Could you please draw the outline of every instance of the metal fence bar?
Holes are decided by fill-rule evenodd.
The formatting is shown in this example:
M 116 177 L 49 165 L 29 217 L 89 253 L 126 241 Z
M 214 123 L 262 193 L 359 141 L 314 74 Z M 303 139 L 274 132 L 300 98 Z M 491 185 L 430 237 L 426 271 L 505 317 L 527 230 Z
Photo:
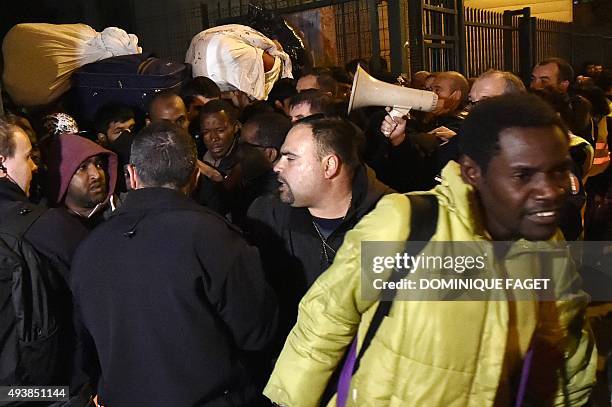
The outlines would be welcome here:
M 463 6 L 463 0 L 458 0 L 455 6 L 457 12 L 454 19 L 456 33 L 457 33 L 458 40 L 457 44 L 458 44 L 455 55 L 457 63 L 456 69 L 461 72 L 465 72 L 466 67 L 467 63 L 466 48 L 465 15 L 465 9 Z
M 369 21 L 371 34 L 371 55 L 376 56 L 381 55 L 380 38 L 379 24 L 377 0 L 368 0 L 369 17 Z M 378 57 L 373 59 L 373 60 L 376 65 L 375 68 L 380 70 L 379 61 Z
M 532 68 L 535 64 L 535 60 L 537 57 L 537 53 L 541 46 L 536 46 L 537 42 L 535 26 L 536 20 L 530 16 L 530 12 L 529 12 L 519 19 L 519 75 L 526 83 L 529 80 Z
M 422 10 L 423 0 L 413 0 L 408 2 L 409 32 L 410 52 L 410 56 L 412 72 L 420 71 L 425 69 L 425 51 L 423 42 L 425 19 L 424 14 Z
M 482 46 L 484 41 L 484 34 L 483 36 L 484 30 L 480 27 L 476 27 L 477 33 L 477 44 L 479 44 L 478 49 L 478 69 L 481 73 L 484 69 L 484 64 L 483 62 L 486 55 L 486 51 L 484 46 Z M 480 10 L 478 12 L 479 18 L 483 18 L 483 12 L 484 11 Z
M 3 116 L 5 114 L 4 109 L 3 103 L 3 99 L 4 98 L 0 97 L 0 116 Z M 2 92 L 2 82 L 0 79 L 0 96 Z
M 358 33 L 362 31 L 360 29 L 361 27 L 361 23 L 359 9 L 359 0 L 357 2 L 353 4 L 356 10 L 356 12 L 354 13 L 356 21 L 355 22 L 355 26 L 357 31 L 357 54 L 359 55 L 363 55 L 362 48 L 361 40 L 361 36 Z

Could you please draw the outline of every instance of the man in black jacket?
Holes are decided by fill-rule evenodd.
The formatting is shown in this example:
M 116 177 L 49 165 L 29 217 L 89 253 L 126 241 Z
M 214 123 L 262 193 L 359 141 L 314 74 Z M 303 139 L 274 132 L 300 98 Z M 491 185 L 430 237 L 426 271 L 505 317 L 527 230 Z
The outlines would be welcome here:
M 549 92 L 558 93 L 560 97 L 565 99 L 570 108 L 564 120 L 573 133 L 594 144 L 591 119 L 592 109 L 591 103 L 585 98 L 575 93 L 574 89 L 575 73 L 571 65 L 566 61 L 561 58 L 552 57 L 542 60 L 533 68 L 531 77 L 530 90 L 537 90 L 547 89 Z
M 286 136 L 291 127 L 291 121 L 284 115 L 274 112 L 265 112 L 254 115 L 242 126 L 238 149 L 238 158 L 241 169 L 241 179 L 238 192 L 238 198 L 234 202 L 232 210 L 232 223 L 242 226 L 248 210 L 253 201 L 260 196 L 269 195 L 278 195 L 278 182 L 276 174 L 273 170 L 273 166 L 280 158 L 280 150 Z
M 264 280 L 256 249 L 247 245 L 231 225 L 187 197 L 197 178 L 196 149 L 193 139 L 184 131 L 169 122 L 151 123 L 134 138 L 129 171 L 132 190 L 112 217 L 93 232 L 79 248 L 74 260 L 72 285 L 75 301 L 85 329 L 84 336 L 92 339 L 99 362 L 98 396 L 100 404 L 119 407 L 141 405 L 156 406 L 247 405 L 256 394 L 239 359 L 241 351 L 261 350 L 273 335 L 276 322 L 276 299 Z
M 32 176 L 37 169 L 31 157 L 32 147 L 27 135 L 19 126 L 9 125 L 0 119 L 0 207 L 16 206 L 18 203 L 27 204 Z M 67 279 L 73 254 L 79 243 L 87 236 L 87 229 L 61 209 L 53 208 L 45 211 L 32 225 L 25 234 L 25 238 L 32 244 L 34 248 L 52 262 L 56 270 L 60 272 Z
M 86 381 L 81 373 L 72 370 L 75 347 L 74 332 L 72 326 L 72 302 L 68 284 L 70 265 L 77 246 L 86 237 L 87 229 L 65 211 L 57 208 L 42 211 L 28 201 L 32 173 L 37 169 L 31 157 L 32 148 L 29 138 L 23 130 L 0 119 L 0 226 L 5 233 L 13 232 L 8 225 L 21 224 L 29 221 L 25 218 L 34 213 L 40 213 L 37 217 L 31 218 L 31 224 L 22 237 L 42 259 L 37 264 L 37 270 L 27 270 L 31 273 L 39 273 L 46 287 L 38 289 L 47 296 L 37 300 L 49 305 L 43 317 L 51 319 L 50 324 L 58 324 L 58 334 L 50 334 L 47 341 L 58 341 L 59 345 L 54 354 L 36 355 L 22 355 L 23 360 L 37 361 L 39 368 L 33 365 L 29 366 L 38 370 L 36 382 L 25 383 L 11 382 L 2 384 L 58 385 L 69 386 L 73 393 L 83 390 L 82 397 L 87 400 L 87 390 L 81 387 Z M 11 315 L 9 303 L 19 300 L 11 296 L 11 281 L 10 276 L 1 283 L 1 296 L 6 306 L 1 309 L 0 340 L 2 344 L 2 368 L 0 368 L 0 377 L 5 381 L 7 370 L 12 369 L 8 334 L 14 327 L 15 317 Z M 22 273 L 24 295 L 31 294 L 25 269 Z M 31 310 L 25 310 L 26 319 L 32 317 Z M 30 349 L 39 349 L 35 343 Z M 7 268 L 6 262 L 2 268 L 5 272 Z
M 265 269 L 279 296 L 281 320 L 279 334 L 282 340 L 295 321 L 299 301 L 313 283 L 331 264 L 348 231 L 366 214 L 372 209 L 383 195 L 394 191 L 377 180 L 373 172 L 360 162 L 359 151 L 363 136 L 354 125 L 341 119 L 325 118 L 301 122 L 290 130 L 281 149 L 281 158 L 274 167 L 280 183 L 280 198 L 269 196 L 257 198 L 249 210 L 246 228 L 252 240 L 260 249 Z

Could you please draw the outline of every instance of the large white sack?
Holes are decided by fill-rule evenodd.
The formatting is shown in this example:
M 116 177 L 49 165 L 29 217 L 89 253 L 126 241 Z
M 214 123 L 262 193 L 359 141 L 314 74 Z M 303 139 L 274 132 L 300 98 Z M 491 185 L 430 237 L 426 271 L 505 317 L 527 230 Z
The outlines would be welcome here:
M 70 88 L 70 74 L 81 66 L 114 56 L 140 53 L 141 49 L 137 45 L 138 40 L 136 36 L 116 27 L 108 27 L 100 33 L 86 24 L 66 24 L 27 23 L 14 26 L 5 36 L 2 46 L 4 61 L 3 83 L 10 96 L 17 104 L 28 107 L 44 105 L 55 100 Z
M 185 62 L 191 64 L 193 76 L 205 76 L 216 82 L 223 91 L 239 89 L 244 92 L 252 98 L 260 100 L 266 99 L 273 85 L 278 78 L 292 77 L 291 68 L 291 61 L 288 55 L 279 48 L 276 43 L 253 28 L 243 25 L 231 24 L 216 27 L 203 31 L 195 35 L 186 54 Z M 268 72 L 264 72 L 263 59 L 264 51 L 275 58 L 274 67 Z

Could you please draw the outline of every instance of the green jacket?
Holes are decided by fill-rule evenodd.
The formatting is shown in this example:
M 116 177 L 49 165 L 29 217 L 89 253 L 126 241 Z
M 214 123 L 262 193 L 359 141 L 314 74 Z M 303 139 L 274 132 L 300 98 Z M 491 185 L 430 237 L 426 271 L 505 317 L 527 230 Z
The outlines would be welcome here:
M 535 359 L 530 372 L 530 387 L 526 397 L 536 405 L 580 405 L 586 402 L 595 381 L 596 353 L 591 332 L 583 317 L 589 296 L 578 290 L 563 301 L 549 302 L 525 301 L 395 301 L 388 316 L 384 319 L 352 378 L 347 406 L 481 406 L 510 405 L 515 394 L 524 356 L 533 343 L 559 350 L 564 380 L 551 367 L 555 361 Z M 383 197 L 375 209 L 347 234 L 333 264 L 315 283 L 300 303 L 298 322 L 289 335 L 264 394 L 277 404 L 294 407 L 317 406 L 330 378 L 357 333 L 359 349 L 377 305 L 376 301 L 364 300 L 361 295 L 361 242 L 366 241 L 405 241 L 410 234 L 410 202 L 405 195 L 393 194 Z M 431 191 L 439 201 L 438 224 L 432 241 L 481 241 L 483 250 L 491 250 L 491 243 L 479 217 L 473 189 L 461 180 L 458 163 L 450 162 L 442 172 L 443 183 Z M 509 274 L 520 264 L 521 240 L 510 249 L 504 261 Z M 554 267 L 570 267 L 568 262 Z

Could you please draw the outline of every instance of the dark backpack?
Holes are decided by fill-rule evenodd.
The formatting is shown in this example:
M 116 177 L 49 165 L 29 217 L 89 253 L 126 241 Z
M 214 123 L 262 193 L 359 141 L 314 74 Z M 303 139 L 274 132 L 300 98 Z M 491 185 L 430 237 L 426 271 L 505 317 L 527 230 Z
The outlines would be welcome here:
M 55 301 L 59 300 L 54 292 L 61 284 L 61 277 L 53 272 L 45 258 L 37 253 L 30 243 L 24 239 L 24 235 L 31 226 L 44 212 L 45 208 L 22 202 L 14 202 L 0 211 L 0 385 L 58 385 L 54 382 L 61 361 L 60 352 L 60 332 Z

